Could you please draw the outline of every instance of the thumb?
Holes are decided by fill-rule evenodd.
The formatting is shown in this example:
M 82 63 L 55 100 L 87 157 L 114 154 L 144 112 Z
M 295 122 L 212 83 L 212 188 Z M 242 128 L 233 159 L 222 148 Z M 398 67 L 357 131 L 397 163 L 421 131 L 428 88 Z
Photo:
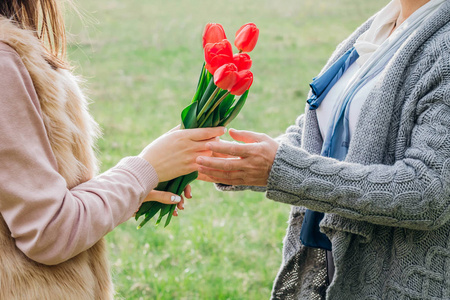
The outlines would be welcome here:
M 146 196 L 146 197 L 143 202 L 156 201 L 165 204 L 175 204 L 179 203 L 182 199 L 182 197 L 172 193 L 168 192 L 153 190 Z
M 229 129 L 229 134 L 234 140 L 246 143 L 255 143 L 260 142 L 264 140 L 264 134 L 247 131 L 243 130 Z

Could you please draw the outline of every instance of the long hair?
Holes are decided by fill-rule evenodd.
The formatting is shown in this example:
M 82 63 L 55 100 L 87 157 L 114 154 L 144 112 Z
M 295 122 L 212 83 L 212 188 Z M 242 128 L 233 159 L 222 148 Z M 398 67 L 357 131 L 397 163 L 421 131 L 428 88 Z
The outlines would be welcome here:
M 64 20 L 59 5 L 59 0 L 0 0 L 0 14 L 12 20 L 21 28 L 32 30 L 41 41 L 46 49 L 48 55 L 47 60 L 54 68 L 69 68 L 69 64 L 66 60 L 66 40 Z

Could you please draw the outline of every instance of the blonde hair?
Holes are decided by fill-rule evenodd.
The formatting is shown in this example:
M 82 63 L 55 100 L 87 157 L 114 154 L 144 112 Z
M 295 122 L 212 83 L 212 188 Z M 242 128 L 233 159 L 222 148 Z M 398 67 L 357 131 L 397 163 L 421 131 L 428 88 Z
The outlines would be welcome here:
M 48 55 L 47 60 L 54 68 L 69 68 L 69 64 L 66 60 L 66 38 L 64 21 L 58 0 L 0 0 L 0 14 L 14 21 L 21 28 L 32 30 L 43 44 L 47 51 Z M 70 0 L 67 0 L 70 4 Z

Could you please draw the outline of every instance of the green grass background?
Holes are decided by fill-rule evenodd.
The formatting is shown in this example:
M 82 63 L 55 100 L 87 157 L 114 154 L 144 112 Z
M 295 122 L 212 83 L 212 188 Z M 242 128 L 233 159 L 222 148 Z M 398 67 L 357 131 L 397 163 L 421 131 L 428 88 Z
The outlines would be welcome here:
M 98 142 L 103 171 L 114 165 L 124 156 L 136 155 L 151 141 L 178 124 L 180 112 L 190 101 L 194 92 L 203 59 L 201 36 L 204 25 L 209 22 L 222 23 L 231 41 L 237 29 L 244 23 L 255 22 L 261 30 L 257 47 L 251 54 L 255 79 L 246 106 L 233 123 L 234 128 L 263 132 L 273 136 L 279 135 L 303 112 L 309 83 L 322 67 L 338 43 L 388 1 L 331 0 L 327 1 L 297 0 L 210 1 L 198 0 L 77 0 L 76 4 L 82 15 L 81 21 L 72 10 L 67 17 L 69 55 L 77 73 L 86 78 L 87 92 L 92 100 L 91 111 L 103 130 L 103 139 Z M 264 199 L 263 194 L 249 192 L 223 193 L 216 191 L 212 185 L 204 182 L 192 183 L 194 199 L 186 203 L 186 209 L 166 228 L 149 225 L 138 231 L 134 220 L 124 223 L 107 236 L 114 280 L 118 299 L 268 299 L 281 259 L 282 240 L 285 232 L 290 206 Z

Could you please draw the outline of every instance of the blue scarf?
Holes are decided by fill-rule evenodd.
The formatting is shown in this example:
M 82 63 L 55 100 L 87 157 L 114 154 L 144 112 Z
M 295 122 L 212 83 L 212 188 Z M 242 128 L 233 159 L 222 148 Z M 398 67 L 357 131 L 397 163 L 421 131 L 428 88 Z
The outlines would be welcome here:
M 328 69 L 321 76 L 315 77 L 310 85 L 312 92 L 312 96 L 307 100 L 311 110 L 317 109 L 330 90 L 352 64 L 358 59 L 359 55 L 355 49 L 351 48 Z M 300 234 L 302 244 L 309 247 L 320 248 L 331 250 L 331 243 L 325 234 L 321 233 L 319 229 L 319 222 L 324 218 L 324 213 L 314 211 L 307 209 L 303 221 Z M 344 122 L 342 113 L 349 110 L 343 106 L 339 111 L 338 122 L 331 122 L 332 127 L 336 127 L 336 130 L 344 132 L 344 135 L 334 135 L 335 139 L 330 138 L 324 141 L 321 156 L 333 157 L 341 160 L 345 159 L 346 153 L 345 149 L 348 149 L 349 128 L 348 119 Z M 333 129 L 330 127 L 329 132 Z M 345 147 L 338 147 L 342 145 Z M 337 149 L 343 151 L 336 151 Z

